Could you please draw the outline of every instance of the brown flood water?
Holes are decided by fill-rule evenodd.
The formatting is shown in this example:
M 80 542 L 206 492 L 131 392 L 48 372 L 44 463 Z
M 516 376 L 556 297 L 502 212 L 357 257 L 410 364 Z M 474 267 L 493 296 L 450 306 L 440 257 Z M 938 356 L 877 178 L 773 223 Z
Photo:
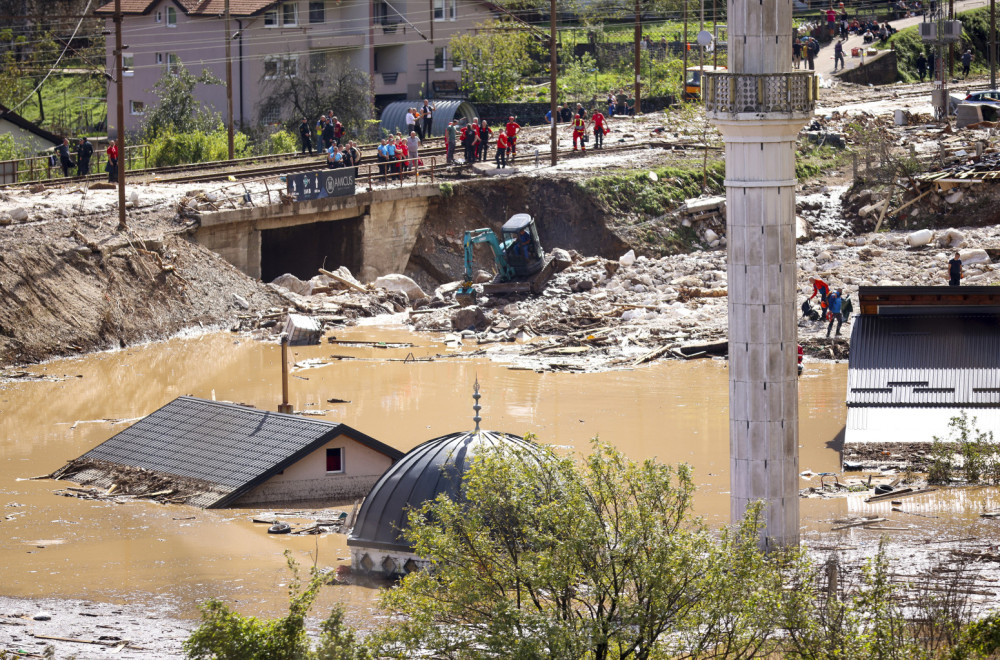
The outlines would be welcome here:
M 159 603 L 183 617 L 195 616 L 198 601 L 216 595 L 248 614 L 277 616 L 286 605 L 284 549 L 306 565 L 318 548 L 320 566 L 348 563 L 345 536 L 267 536 L 265 527 L 249 522 L 257 510 L 210 511 L 142 502 L 117 504 L 53 496 L 53 490 L 68 483 L 20 480 L 51 472 L 121 430 L 128 422 L 149 413 L 181 394 L 240 402 L 274 410 L 280 398 L 279 347 L 225 334 L 211 334 L 41 365 L 28 370 L 61 379 L 0 384 L 0 595 Z M 448 353 L 437 335 L 414 334 L 402 329 L 355 328 L 336 332 L 339 339 L 415 343 L 415 348 L 384 349 L 328 345 L 292 348 L 295 360 L 323 359 L 335 354 L 364 358 L 293 370 L 291 397 L 296 410 L 326 410 L 325 419 L 348 424 L 404 451 L 429 438 L 472 427 L 472 381 L 482 383 L 483 427 L 516 433 L 534 432 L 541 441 L 585 452 L 596 435 L 633 457 L 692 463 L 699 488 L 695 510 L 714 526 L 728 522 L 728 426 L 726 362 L 716 360 L 662 363 L 633 370 L 591 374 L 534 373 L 477 358 L 404 363 L 385 359 Z M 800 467 L 818 472 L 840 470 L 835 438 L 844 424 L 846 364 L 809 364 L 801 380 Z M 993 488 L 923 499 L 916 510 L 940 518 L 917 517 L 912 534 L 925 538 L 931 529 L 955 535 L 992 534 L 977 516 L 980 507 L 1000 504 Z M 803 537 L 816 542 L 833 519 L 847 514 L 888 513 L 888 505 L 866 505 L 857 496 L 847 500 L 802 500 Z M 326 589 L 324 600 L 345 602 L 355 623 L 368 618 L 376 590 L 360 586 Z M 861 530 L 848 530 L 837 541 L 849 544 L 865 538 Z M 327 404 L 329 398 L 347 399 L 352 403 Z

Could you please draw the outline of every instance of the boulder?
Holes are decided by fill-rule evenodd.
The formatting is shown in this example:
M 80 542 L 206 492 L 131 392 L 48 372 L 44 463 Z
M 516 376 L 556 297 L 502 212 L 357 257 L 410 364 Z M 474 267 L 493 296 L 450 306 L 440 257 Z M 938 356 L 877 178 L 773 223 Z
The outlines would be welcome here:
M 473 306 L 464 307 L 454 311 L 451 316 L 451 320 L 452 328 L 456 330 L 464 330 L 469 328 L 482 329 L 488 325 L 489 321 L 482 309 L 478 306 L 472 305 Z
M 312 294 L 313 287 L 309 282 L 305 282 L 292 274 L 286 273 L 279 276 L 272 281 L 273 284 L 280 286 L 294 293 L 304 296 L 308 296 Z
M 549 253 L 554 260 L 556 272 L 560 272 L 572 265 L 572 259 L 568 251 L 561 248 L 554 248 Z
M 991 263 L 991 259 L 985 249 L 967 249 L 960 251 L 960 258 L 964 266 L 981 263 Z
M 933 237 L 933 232 L 928 229 L 923 229 L 911 233 L 907 235 L 906 240 L 907 244 L 912 247 L 916 247 L 926 245 L 930 243 Z
M 27 221 L 29 217 L 29 212 L 25 209 L 20 207 L 16 207 L 8 212 L 10 219 L 14 222 L 22 222 Z
M 629 267 L 635 264 L 636 258 L 634 250 L 630 249 L 630 250 L 620 257 L 618 261 L 621 266 Z
M 711 229 L 706 229 L 704 233 L 704 241 L 710 244 L 713 242 L 718 240 L 719 236 L 716 232 Z
M 462 281 L 455 281 L 447 283 L 441 285 L 435 289 L 434 298 L 441 300 L 449 300 L 453 298 L 454 294 L 462 285 Z
M 427 295 L 416 282 L 407 276 L 400 274 L 389 274 L 376 279 L 374 283 L 376 287 L 384 288 L 389 291 L 399 291 L 405 293 L 410 301 L 425 298 Z
M 481 269 L 480 269 L 475 272 L 473 278 L 473 283 L 488 283 L 493 281 L 494 275 L 491 273 Z
M 949 204 L 955 204 L 961 201 L 964 196 L 964 192 L 961 190 L 957 190 L 952 193 L 946 196 L 945 201 Z
M 690 275 L 674 279 L 669 283 L 676 287 L 683 287 L 687 288 L 698 287 L 702 286 L 702 281 L 698 276 Z
M 944 248 L 959 248 L 966 243 L 966 238 L 963 233 L 953 228 L 950 228 L 937 237 L 937 246 Z

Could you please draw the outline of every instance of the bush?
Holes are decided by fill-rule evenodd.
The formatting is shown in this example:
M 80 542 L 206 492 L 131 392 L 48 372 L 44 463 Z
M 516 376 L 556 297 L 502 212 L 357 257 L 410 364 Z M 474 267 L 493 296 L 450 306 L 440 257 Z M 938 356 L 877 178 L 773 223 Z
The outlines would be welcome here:
M 968 484 L 977 484 L 985 477 L 995 483 L 1000 475 L 1000 468 L 994 450 L 993 431 L 981 431 L 978 427 L 976 417 L 969 418 L 967 412 L 963 410 L 960 415 L 950 419 L 948 443 L 935 436 L 931 454 L 932 460 L 927 479 L 932 483 L 949 483 L 954 466 L 951 454 L 958 453 L 962 458 L 962 475 Z
M 269 135 L 264 146 L 266 154 L 279 154 L 292 153 L 297 151 L 299 146 L 299 141 L 298 137 L 287 130 L 283 129 Z
M 336 606 L 322 625 L 322 633 L 317 647 L 312 649 L 305 627 L 305 619 L 321 587 L 328 582 L 328 576 L 320 572 L 315 566 L 311 568 L 308 581 L 303 587 L 297 564 L 287 550 L 285 555 L 292 578 L 289 583 L 289 614 L 280 619 L 264 620 L 235 613 L 220 601 L 213 599 L 201 604 L 202 622 L 184 644 L 185 654 L 191 659 L 238 660 L 368 660 L 372 657 L 365 646 L 343 622 L 343 611 Z
M 225 129 L 219 128 L 211 133 L 197 132 L 176 133 L 171 131 L 164 132 L 150 143 L 148 166 L 157 167 L 222 160 L 228 159 L 228 137 Z M 234 156 L 238 158 L 251 155 L 247 135 L 237 132 L 234 136 Z
M 26 147 L 16 141 L 12 135 L 8 133 L 0 134 L 0 161 L 7 160 L 14 160 L 26 157 L 28 151 Z

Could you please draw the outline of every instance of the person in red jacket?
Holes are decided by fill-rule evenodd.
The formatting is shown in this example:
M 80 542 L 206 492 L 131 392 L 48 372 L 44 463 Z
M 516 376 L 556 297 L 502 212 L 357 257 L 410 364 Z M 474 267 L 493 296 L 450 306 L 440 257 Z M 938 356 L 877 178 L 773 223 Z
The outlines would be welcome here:
M 830 290 L 828 284 L 818 278 L 809 278 L 813 285 L 813 292 L 809 299 L 813 299 L 818 293 L 820 296 L 820 301 L 821 307 L 825 308 L 826 304 L 826 300 L 829 295 Z
M 594 149 L 603 148 L 603 138 L 605 134 L 605 116 L 598 110 L 596 109 L 591 118 L 595 138 Z
M 107 166 L 108 176 L 108 182 L 117 183 L 118 179 L 118 159 L 119 151 L 115 140 L 110 140 L 110 142 L 106 152 L 108 160 Z
M 585 144 L 583 141 L 585 134 L 585 120 L 578 114 L 576 114 L 571 124 L 572 127 L 573 151 L 578 151 L 577 142 L 579 139 L 582 151 L 585 151 Z
M 510 116 L 506 125 L 505 130 L 507 137 L 509 154 L 512 162 L 516 156 L 517 135 L 521 127 L 515 120 L 515 116 Z
M 496 161 L 498 169 L 505 168 L 507 164 L 506 156 L 508 145 L 508 139 L 506 134 L 504 131 L 500 131 L 497 138 L 496 147 Z

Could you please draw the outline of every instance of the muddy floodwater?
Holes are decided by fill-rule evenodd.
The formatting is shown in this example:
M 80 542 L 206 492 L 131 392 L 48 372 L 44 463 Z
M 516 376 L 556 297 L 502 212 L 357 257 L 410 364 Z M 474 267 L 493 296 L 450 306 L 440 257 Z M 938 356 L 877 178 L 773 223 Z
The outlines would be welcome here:
M 49 473 L 181 394 L 237 402 L 274 410 L 280 399 L 279 346 L 221 333 L 192 337 L 26 368 L 34 378 L 0 383 L 0 595 L 157 604 L 184 618 L 196 615 L 196 603 L 209 596 L 221 597 L 247 613 L 276 616 L 286 606 L 284 551 L 289 548 L 300 562 L 332 566 L 349 563 L 344 535 L 272 536 L 249 519 L 265 509 L 209 510 L 144 502 L 122 504 L 58 497 L 52 491 L 71 484 L 26 478 Z M 472 427 L 472 384 L 477 378 L 482 386 L 483 427 L 516 433 L 534 432 L 541 441 L 584 452 L 596 435 L 633 457 L 692 463 L 699 488 L 695 509 L 715 526 L 728 522 L 728 426 L 726 362 L 717 359 L 659 363 L 632 370 L 585 374 L 545 373 L 511 369 L 499 362 L 459 356 L 463 349 L 446 349 L 439 336 L 414 334 L 402 329 L 353 328 L 336 332 L 337 340 L 414 343 L 414 347 L 390 348 L 336 344 L 294 348 L 291 400 L 296 410 L 321 411 L 323 419 L 344 423 L 404 451 L 429 438 Z M 809 364 L 800 382 L 800 468 L 839 472 L 838 436 L 844 424 L 846 364 Z M 979 510 L 1000 505 L 995 489 L 977 489 L 913 498 L 911 519 L 894 517 L 895 535 L 918 538 L 990 536 L 998 522 L 979 519 Z M 866 505 L 858 497 L 801 501 L 805 542 L 828 543 L 831 520 L 850 514 L 889 513 L 889 504 Z M 345 602 L 353 620 L 364 619 L 374 605 L 374 588 L 334 587 L 323 598 Z M 877 533 L 850 529 L 835 537 L 836 543 L 851 544 Z M 409 357 L 445 356 L 429 361 L 403 361 Z

